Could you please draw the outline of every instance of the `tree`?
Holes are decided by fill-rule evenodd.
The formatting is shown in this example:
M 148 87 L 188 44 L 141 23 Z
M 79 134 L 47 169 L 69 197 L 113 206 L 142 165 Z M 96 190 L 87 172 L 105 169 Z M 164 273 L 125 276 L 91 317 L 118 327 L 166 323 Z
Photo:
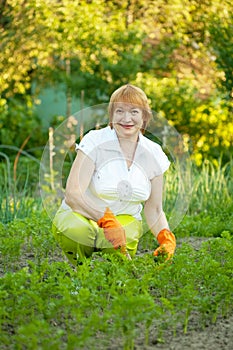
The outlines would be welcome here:
M 62 82 L 66 86 L 67 98 L 74 92 L 79 96 L 84 90 L 86 102 L 94 104 L 108 101 L 110 93 L 121 84 L 129 82 L 134 83 L 145 89 L 151 100 L 153 109 L 161 113 L 181 132 L 193 138 L 196 152 L 203 152 L 196 144 L 203 135 L 199 125 L 203 125 L 202 131 L 212 127 L 205 117 L 205 113 L 201 113 L 202 122 L 195 114 L 199 116 L 202 104 L 210 116 L 219 110 L 219 105 L 231 113 L 231 104 L 226 99 L 219 87 L 224 85 L 225 91 L 231 93 L 232 87 L 232 24 L 231 4 L 228 0 L 223 2 L 219 0 L 119 0 L 108 2 L 101 0 L 86 1 L 82 0 L 61 0 L 57 1 L 39 0 L 6 0 L 1 2 L 0 33 L 1 38 L 0 45 L 2 54 L 0 58 L 0 107 L 4 122 L 1 125 L 1 135 L 6 135 L 7 128 L 14 133 L 12 126 L 7 125 L 7 120 L 13 120 L 21 126 L 23 113 L 15 107 L 21 103 L 29 120 L 35 119 L 35 115 L 29 111 L 34 102 L 31 86 L 36 81 L 37 91 L 47 84 L 56 84 Z M 207 155 L 216 157 L 213 147 L 209 147 Z M 18 136 L 19 146 L 28 135 Z M 227 47 L 222 38 L 228 38 Z M 36 128 L 32 121 L 30 129 Z M 9 143 L 15 137 L 8 137 Z M 220 133 L 215 135 L 220 141 Z M 211 136 L 206 142 L 212 142 Z
M 221 12 L 221 17 L 213 16 L 209 26 L 210 35 L 212 44 L 211 51 L 219 69 L 222 73 L 220 81 L 220 85 L 225 89 L 223 90 L 227 92 L 229 98 L 233 98 L 233 17 L 232 13 L 233 7 L 228 2 L 225 2 L 229 4 L 229 10 L 227 6 Z

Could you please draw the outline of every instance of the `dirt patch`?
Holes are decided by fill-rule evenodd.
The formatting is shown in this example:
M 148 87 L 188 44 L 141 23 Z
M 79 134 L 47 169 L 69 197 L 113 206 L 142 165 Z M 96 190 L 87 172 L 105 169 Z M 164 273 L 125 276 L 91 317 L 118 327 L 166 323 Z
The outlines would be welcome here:
M 158 343 L 156 339 L 151 341 L 154 342 L 154 346 L 149 346 L 144 349 L 149 350 L 149 349 L 168 350 L 194 350 L 192 349 L 207 350 L 217 349 L 220 350 L 228 350 L 232 349 L 233 341 L 233 318 L 232 316 L 227 319 L 221 319 L 216 322 L 216 324 L 209 325 L 209 326 L 202 330 L 197 330 L 195 323 L 195 320 L 191 321 L 189 326 L 189 330 L 185 335 L 181 330 L 177 332 L 177 335 L 175 336 L 168 331 L 165 332 L 164 337 L 166 341 L 164 344 Z
M 200 249 L 202 244 L 207 241 L 213 239 L 213 237 L 209 238 L 205 237 L 184 237 L 186 238 L 181 238 L 177 239 L 177 246 L 178 248 L 182 246 L 183 243 L 186 243 L 191 245 L 195 250 L 199 250 Z

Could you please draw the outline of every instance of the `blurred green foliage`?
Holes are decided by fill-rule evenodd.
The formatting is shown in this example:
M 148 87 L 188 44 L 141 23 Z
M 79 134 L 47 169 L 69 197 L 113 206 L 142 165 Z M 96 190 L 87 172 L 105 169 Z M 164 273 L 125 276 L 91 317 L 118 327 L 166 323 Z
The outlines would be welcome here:
M 46 0 L 5 0 L 1 2 L 0 31 L 0 46 L 1 50 L 0 65 L 0 143 L 20 147 L 30 135 L 27 148 L 43 147 L 47 139 L 47 130 L 42 132 L 41 124 L 34 111 L 34 106 L 38 101 L 38 94 L 46 86 L 54 86 L 58 83 L 66 84 L 67 104 L 71 94 L 81 95 L 85 91 L 85 105 L 107 102 L 112 91 L 122 84 L 130 82 L 143 88 L 151 100 L 152 108 L 166 117 L 185 138 L 188 144 L 193 144 L 190 149 L 197 164 L 201 164 L 203 158 L 218 159 L 221 153 L 225 163 L 231 158 L 233 147 L 232 87 L 233 48 L 232 1 L 210 0 L 148 0 L 121 0 L 110 2 L 100 0 L 86 1 L 70 0 L 53 2 Z M 36 82 L 36 90 L 31 89 Z

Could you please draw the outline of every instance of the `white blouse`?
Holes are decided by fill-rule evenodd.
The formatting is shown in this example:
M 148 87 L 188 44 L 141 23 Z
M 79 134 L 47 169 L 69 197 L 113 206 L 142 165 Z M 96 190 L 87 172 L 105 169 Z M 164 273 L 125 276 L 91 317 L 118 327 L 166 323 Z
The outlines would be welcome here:
M 150 140 L 141 134 L 139 135 L 139 139 L 132 164 L 128 169 L 125 157 L 122 152 L 115 130 L 108 127 L 98 130 L 93 130 L 87 133 L 83 138 L 77 148 L 79 149 L 92 159 L 95 164 L 95 170 L 90 184 L 87 193 L 103 212 L 107 206 L 112 210 L 115 215 L 124 214 L 133 215 L 136 219 L 141 220 L 142 203 L 149 198 L 151 191 L 151 180 L 156 176 L 163 174 L 169 168 L 170 162 L 160 146 L 156 143 Z

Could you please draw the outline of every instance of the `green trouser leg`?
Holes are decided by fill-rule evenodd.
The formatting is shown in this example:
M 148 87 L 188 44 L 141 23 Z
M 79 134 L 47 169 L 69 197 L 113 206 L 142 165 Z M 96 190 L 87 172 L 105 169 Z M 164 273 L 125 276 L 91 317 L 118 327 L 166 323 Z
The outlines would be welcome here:
M 76 266 L 77 262 L 91 256 L 95 250 L 99 250 L 110 253 L 115 251 L 112 247 L 111 243 L 107 241 L 104 235 L 103 229 L 99 228 L 96 222 L 90 220 L 77 213 L 60 208 L 55 216 L 53 223 L 53 233 L 55 237 L 69 261 Z M 124 228 L 126 233 L 126 245 L 128 251 L 132 258 L 136 253 L 139 239 L 142 233 L 142 229 L 141 222 L 128 215 L 119 215 L 117 218 Z
M 75 241 L 67 237 L 56 229 L 55 225 L 53 225 L 52 230 L 55 237 L 65 255 L 69 261 L 70 262 L 74 265 L 76 265 L 86 257 L 90 257 L 92 254 L 94 250 L 94 248 L 81 244 L 76 243 Z
M 77 262 L 91 256 L 94 250 L 96 233 L 94 227 L 90 224 L 90 220 L 77 213 L 67 210 L 60 208 L 56 214 L 53 222 L 52 231 L 56 240 L 59 244 L 68 259 L 72 264 L 77 265 Z

